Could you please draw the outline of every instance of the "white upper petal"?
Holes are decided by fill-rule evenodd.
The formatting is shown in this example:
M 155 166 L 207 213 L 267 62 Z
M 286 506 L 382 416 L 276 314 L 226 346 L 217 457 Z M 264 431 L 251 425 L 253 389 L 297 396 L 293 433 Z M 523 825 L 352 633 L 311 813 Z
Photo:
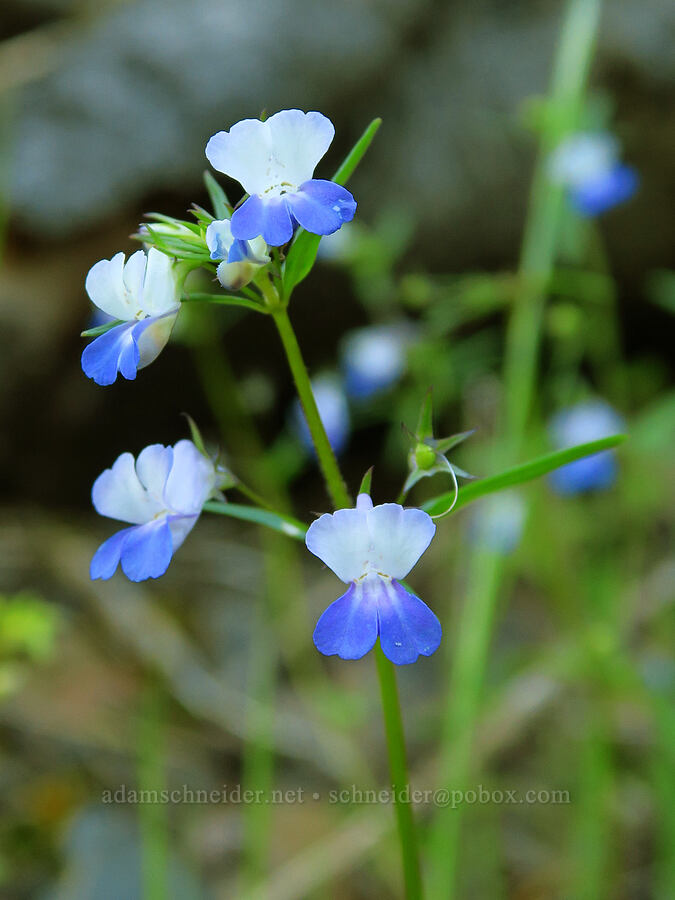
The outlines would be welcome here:
M 172 511 L 186 515 L 198 515 L 204 504 L 215 488 L 216 477 L 213 463 L 204 456 L 190 440 L 181 440 L 173 447 L 173 465 L 169 474 L 164 491 L 164 500 L 167 507 Z
M 339 510 L 335 513 L 322 515 L 307 531 L 306 544 L 309 550 L 331 568 L 340 579 L 347 583 L 372 574 L 379 574 L 398 579 L 405 577 L 428 546 L 436 530 L 434 523 L 426 513 L 418 509 L 407 509 L 392 503 L 369 508 L 367 502 L 360 497 L 357 508 Z
M 92 489 L 92 500 L 95 508 L 99 514 L 133 524 L 143 524 L 150 521 L 163 511 L 164 504 L 149 494 L 142 485 L 135 468 L 133 454 L 124 452 L 115 462 L 111 468 L 103 472 L 96 480 Z
M 171 258 L 165 254 L 153 247 L 148 252 L 142 291 L 139 297 L 139 307 L 148 316 L 159 316 L 177 308 L 179 302 L 177 292 L 177 286 Z M 129 261 L 128 266 L 137 254 L 134 254 Z
M 88 272 L 85 284 L 86 290 L 92 302 L 100 309 L 114 318 L 126 321 L 133 319 L 136 313 L 133 298 L 125 288 L 124 277 L 124 254 L 119 252 L 112 259 L 98 261 Z
M 140 307 L 140 299 L 143 294 L 147 259 L 145 251 L 139 250 L 132 254 L 124 265 L 123 274 L 123 280 L 126 293 L 136 304 L 136 313 Z
M 322 560 L 346 584 L 362 576 L 368 561 L 369 536 L 367 522 L 367 512 L 362 509 L 341 509 L 332 514 L 325 514 L 310 525 L 306 537 L 306 545 L 311 552 Z
M 160 444 L 154 444 L 143 449 L 139 454 L 136 461 L 136 473 L 141 484 L 155 502 L 164 507 L 164 488 L 173 463 L 173 448 L 164 446 Z
M 118 253 L 110 260 L 101 260 L 91 268 L 86 278 L 85 287 L 90 298 L 97 307 L 117 319 L 130 321 L 137 317 L 162 315 L 178 307 L 177 289 L 171 258 L 152 247 L 147 254 L 141 250 L 133 253 L 125 265 L 123 252 Z
M 247 193 L 263 195 L 273 189 L 293 189 L 312 177 L 315 167 L 330 145 L 334 135 L 334 127 L 328 118 L 317 112 L 305 112 L 296 109 L 279 111 L 264 122 L 253 119 L 246 119 L 234 125 L 228 132 L 222 131 L 213 136 L 207 144 L 206 155 L 213 167 L 240 182 Z
M 262 194 L 268 186 L 271 150 L 269 129 L 266 124 L 256 119 L 245 119 L 232 126 L 229 131 L 221 131 L 211 137 L 206 148 L 206 156 L 213 167 L 240 182 L 246 192 L 250 194 Z
M 325 154 L 333 139 L 335 130 L 331 121 L 320 113 L 315 111 L 306 113 L 296 109 L 280 111 L 269 118 L 266 123 L 271 135 L 271 146 L 277 168 L 283 176 L 281 180 L 297 186 L 312 178 L 316 166 Z
M 370 564 L 373 570 L 399 580 L 406 576 L 427 548 L 435 533 L 436 527 L 429 515 L 420 509 L 406 508 L 394 503 L 387 503 L 375 507 L 367 513 L 371 544 Z

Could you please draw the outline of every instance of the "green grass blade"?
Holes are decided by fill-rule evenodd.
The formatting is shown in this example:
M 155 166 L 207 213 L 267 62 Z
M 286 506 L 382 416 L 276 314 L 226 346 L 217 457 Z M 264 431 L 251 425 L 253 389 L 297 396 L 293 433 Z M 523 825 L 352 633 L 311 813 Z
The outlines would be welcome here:
M 372 120 L 361 136 L 333 176 L 332 181 L 341 185 L 345 185 L 353 173 L 368 149 L 378 130 L 382 123 L 382 119 L 378 117 Z
M 626 439 L 626 435 L 614 435 L 602 439 L 547 454 L 531 461 L 508 469 L 497 475 L 475 481 L 461 488 L 453 512 L 485 495 L 518 485 L 537 478 L 578 459 L 618 446 Z M 448 503 L 454 492 L 448 492 L 422 503 L 422 509 L 431 515 L 439 515 Z

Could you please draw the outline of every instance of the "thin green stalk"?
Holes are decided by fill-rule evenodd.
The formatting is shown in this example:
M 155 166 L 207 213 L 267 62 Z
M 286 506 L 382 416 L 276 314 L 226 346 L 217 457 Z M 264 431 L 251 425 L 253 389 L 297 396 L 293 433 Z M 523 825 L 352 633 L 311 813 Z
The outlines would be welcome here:
M 570 0 L 562 32 L 553 74 L 548 109 L 549 124 L 542 136 L 532 184 L 518 274 L 519 289 L 507 329 L 504 370 L 506 398 L 506 422 L 509 455 L 512 460 L 519 454 L 532 410 L 542 318 L 547 287 L 553 271 L 564 210 L 563 189 L 550 181 L 547 170 L 549 154 L 561 139 L 578 127 L 601 12 L 601 0 Z
M 151 800 L 139 804 L 139 823 L 141 835 L 142 878 L 142 897 L 146 900 L 165 900 L 168 896 L 168 837 L 167 806 L 159 801 L 160 794 L 166 787 L 165 758 L 165 709 L 166 699 L 160 686 L 150 676 L 143 692 L 139 717 L 138 746 L 138 781 L 140 792 L 152 792 L 144 796 L 157 798 L 156 803 Z
M 385 657 L 378 643 L 375 653 L 380 686 L 391 780 L 401 852 L 406 896 L 409 900 L 417 900 L 422 897 L 421 879 L 416 831 L 408 791 L 409 780 L 403 726 L 394 665 Z
M 319 464 L 330 496 L 335 508 L 351 507 L 352 502 L 319 414 L 308 374 L 297 339 L 285 307 L 277 307 L 272 314 L 283 345 L 316 452 Z
M 414 818 L 407 788 L 408 782 L 404 732 L 394 666 L 384 655 L 379 645 L 375 649 L 390 768 L 390 776 L 395 791 L 394 802 L 397 820 L 406 896 L 410 900 L 418 900 L 422 895 L 419 861 Z M 321 470 L 330 496 L 335 508 L 351 507 L 352 503 L 324 428 L 313 394 L 310 380 L 298 343 L 285 307 L 278 305 L 273 307 L 272 314 L 280 335 L 312 438 Z

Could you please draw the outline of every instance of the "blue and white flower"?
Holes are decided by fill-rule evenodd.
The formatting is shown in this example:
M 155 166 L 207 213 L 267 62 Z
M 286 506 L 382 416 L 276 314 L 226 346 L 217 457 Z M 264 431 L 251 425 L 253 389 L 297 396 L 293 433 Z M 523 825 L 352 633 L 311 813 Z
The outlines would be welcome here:
M 262 237 L 257 237 L 250 241 L 237 240 L 233 238 L 230 219 L 215 220 L 208 225 L 205 236 L 211 259 L 220 262 L 217 269 L 217 276 L 221 285 L 227 290 L 237 290 L 250 282 L 255 276 L 258 269 L 270 262 L 266 243 Z
M 206 155 L 213 168 L 239 181 L 249 196 L 234 212 L 231 220 L 232 234 L 238 240 L 250 240 L 261 235 L 269 246 L 281 246 L 290 240 L 298 223 L 309 232 L 321 235 L 331 234 L 355 217 L 356 203 L 350 192 L 335 182 L 313 178 L 314 169 L 326 152 L 334 137 L 334 125 L 320 113 L 292 109 L 278 112 L 266 120 L 246 119 L 237 123 L 228 131 L 221 131 L 210 138 L 206 148 Z
M 195 524 L 206 501 L 218 491 L 217 474 L 213 463 L 201 453 L 190 440 L 182 440 L 172 447 L 156 444 L 146 447 L 135 460 L 131 453 L 124 453 L 96 479 L 92 489 L 93 504 L 98 514 L 129 523 L 133 526 L 119 531 L 101 545 L 91 561 L 90 574 L 92 579 L 110 579 L 120 563 L 123 571 L 130 580 L 137 581 L 159 577 L 166 572 L 174 552 L 179 548 Z
M 638 186 L 638 176 L 634 169 L 620 162 L 618 141 L 608 133 L 580 133 L 569 137 L 554 150 L 549 160 L 549 175 L 554 182 L 564 186 L 568 191 L 572 205 L 584 216 L 593 217 L 630 198 Z
M 111 259 L 98 261 L 88 272 L 85 287 L 91 300 L 101 311 L 122 322 L 98 337 L 85 348 L 81 359 L 83 371 L 99 385 L 109 385 L 115 382 L 118 372 L 126 379 L 134 380 L 138 370 L 154 361 L 168 341 L 180 307 L 177 283 L 171 259 L 153 247 L 146 253 L 140 250 L 131 255 L 126 264 L 124 254 L 120 252 Z
M 334 374 L 327 373 L 316 376 L 311 383 L 312 389 L 322 423 L 333 451 L 338 454 L 345 448 L 350 434 L 351 420 L 348 402 L 341 379 Z M 290 416 L 290 426 L 306 450 L 313 452 L 314 446 L 302 407 L 297 398 L 293 404 Z
M 549 429 L 553 443 L 559 449 L 563 449 L 620 433 L 625 429 L 625 421 L 610 405 L 599 399 L 584 402 L 558 412 L 552 419 Z M 556 492 L 565 495 L 570 495 L 609 488 L 616 479 L 617 471 L 616 456 L 614 450 L 607 450 L 575 461 L 561 467 L 552 472 L 549 477 L 552 486 Z
M 442 634 L 440 621 L 424 602 L 407 590 L 400 582 L 414 566 L 433 538 L 436 528 L 429 515 L 419 509 L 405 508 L 393 502 L 374 506 L 368 494 L 360 494 L 355 508 L 339 510 L 332 514 L 324 514 L 309 527 L 306 537 L 307 548 L 325 563 L 349 587 L 346 593 L 332 603 L 319 619 L 313 637 L 317 650 L 326 655 L 337 655 L 343 659 L 359 659 L 371 650 L 378 637 L 385 656 L 397 665 L 414 663 L 419 655 L 430 656 L 439 646 Z
M 341 353 L 341 362 L 348 394 L 356 399 L 363 400 L 384 391 L 398 381 L 406 368 L 406 353 L 412 339 L 412 330 L 404 322 L 388 325 L 374 325 L 355 330 L 348 334 L 342 344 Z

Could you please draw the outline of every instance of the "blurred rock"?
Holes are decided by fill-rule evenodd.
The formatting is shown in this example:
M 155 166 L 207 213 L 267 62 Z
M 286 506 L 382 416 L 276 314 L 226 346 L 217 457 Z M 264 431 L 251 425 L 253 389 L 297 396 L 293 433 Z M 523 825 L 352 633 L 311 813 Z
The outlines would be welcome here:
M 481 244 L 514 242 L 513 218 L 524 208 L 528 141 L 516 118 L 522 100 L 546 89 L 561 13 L 560 3 L 431 3 L 426 0 L 325 4 L 296 0 L 275 4 L 254 0 L 245 4 L 229 0 L 139 0 L 103 13 L 55 64 L 53 72 L 23 90 L 17 126 L 13 188 L 15 217 L 22 229 L 57 238 L 80 230 L 143 200 L 151 191 L 194 191 L 206 162 L 202 151 L 209 134 L 243 117 L 290 106 L 318 107 L 335 119 L 340 129 L 333 160 L 374 114 L 383 113 L 386 125 L 372 152 L 371 171 L 379 172 L 377 181 L 357 174 L 359 198 L 366 216 L 392 187 L 404 184 L 426 229 L 443 227 L 453 242 L 465 240 L 474 227 L 488 227 Z M 674 69 L 670 35 L 675 24 L 675 7 L 662 0 L 617 0 L 605 7 L 597 70 L 602 80 L 616 71 L 635 73 L 648 93 L 658 81 L 669 83 Z

